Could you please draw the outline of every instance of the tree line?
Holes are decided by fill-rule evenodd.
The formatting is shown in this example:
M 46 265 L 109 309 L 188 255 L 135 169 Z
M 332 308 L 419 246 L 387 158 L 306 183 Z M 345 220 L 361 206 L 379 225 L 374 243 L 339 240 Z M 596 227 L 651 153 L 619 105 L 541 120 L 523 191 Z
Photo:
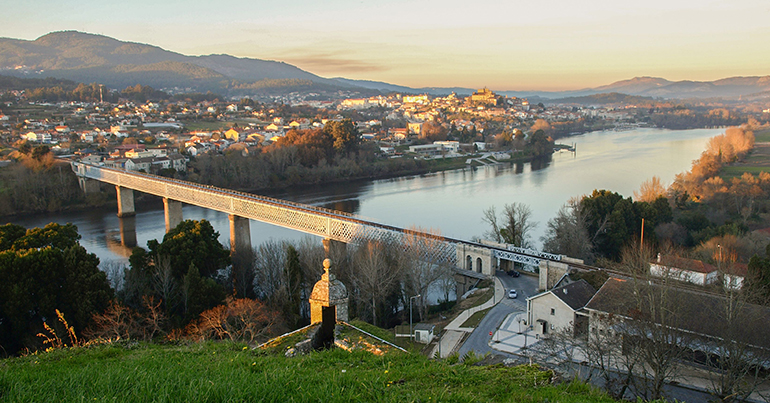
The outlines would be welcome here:
M 350 315 L 380 326 L 391 327 L 404 321 L 403 307 L 416 295 L 415 318 L 424 317 L 428 311 L 428 288 L 441 289 L 447 302 L 454 284 L 451 267 L 423 260 L 417 251 L 430 251 L 440 247 L 433 239 L 407 236 L 399 242 L 371 240 L 349 245 L 335 244 L 325 249 L 309 239 L 297 243 L 273 241 L 233 254 L 219 242 L 219 235 L 207 221 L 185 220 L 165 235 L 162 241 L 150 240 L 145 248 L 138 247 L 133 250 L 127 267 L 107 263 L 100 271 L 99 259 L 79 245 L 77 228 L 71 224 L 50 224 L 44 228 L 27 229 L 10 223 L 0 228 L 0 344 L 6 355 L 45 348 L 47 329 L 56 334 L 72 334 L 73 338 L 92 340 L 139 339 L 143 340 L 220 339 L 263 341 L 267 337 L 308 324 L 310 319 L 309 295 L 322 273 L 322 261 L 328 255 L 333 263 L 332 272 L 348 287 Z
M 292 185 L 325 183 L 353 179 L 393 176 L 405 173 L 412 173 L 431 168 L 430 162 L 408 158 L 389 159 L 380 157 L 380 151 L 374 143 L 362 143 L 359 139 L 359 133 L 349 118 L 341 121 L 330 121 L 321 129 L 292 130 L 272 144 L 247 153 L 242 151 L 227 151 L 222 155 L 210 153 L 195 158 L 190 164 L 194 172 L 189 178 L 194 181 L 222 187 L 253 190 L 267 188 L 287 187 Z

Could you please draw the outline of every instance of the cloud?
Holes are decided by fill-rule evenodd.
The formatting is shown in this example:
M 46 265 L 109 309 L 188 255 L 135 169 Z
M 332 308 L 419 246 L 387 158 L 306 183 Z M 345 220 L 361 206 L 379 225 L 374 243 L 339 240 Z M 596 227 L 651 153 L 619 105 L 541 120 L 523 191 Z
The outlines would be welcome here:
M 293 55 L 287 55 L 282 58 L 286 62 L 297 66 L 305 70 L 320 74 L 327 74 L 331 73 L 335 74 L 348 73 L 373 72 L 381 72 L 390 70 L 390 67 L 377 64 L 371 62 L 341 57 L 332 53 L 309 53 L 311 54 Z

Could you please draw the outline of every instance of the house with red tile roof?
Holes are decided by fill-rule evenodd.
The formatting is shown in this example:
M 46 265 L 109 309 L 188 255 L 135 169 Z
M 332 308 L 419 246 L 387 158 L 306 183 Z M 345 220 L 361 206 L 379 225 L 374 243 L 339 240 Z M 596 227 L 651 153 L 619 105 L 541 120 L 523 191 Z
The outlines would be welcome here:
M 674 256 L 662 256 L 658 254 L 657 260 L 650 263 L 650 274 L 655 277 L 664 277 L 700 285 L 707 285 L 716 283 L 718 280 L 718 271 L 716 267 L 707 263 L 701 261 Z

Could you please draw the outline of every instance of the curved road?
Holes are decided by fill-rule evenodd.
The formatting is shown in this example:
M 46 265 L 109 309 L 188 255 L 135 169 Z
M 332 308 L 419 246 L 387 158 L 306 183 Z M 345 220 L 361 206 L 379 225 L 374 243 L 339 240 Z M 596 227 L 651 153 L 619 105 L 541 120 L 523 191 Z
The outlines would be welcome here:
M 493 342 L 490 332 L 494 333 L 510 313 L 519 312 L 526 312 L 526 298 L 538 294 L 538 277 L 523 274 L 516 279 L 501 271 L 497 271 L 496 276 L 506 290 L 506 297 L 492 308 L 459 349 L 459 354 L 461 358 L 471 350 L 480 356 L 487 353 L 523 360 L 524 358 L 493 349 L 490 346 Z M 712 396 L 706 391 L 683 385 L 670 384 L 665 386 L 665 393 L 667 398 L 685 402 L 707 402 L 712 400 Z M 518 291 L 517 299 L 507 299 L 507 290 L 512 288 Z M 602 388 L 600 376 L 591 377 L 588 381 L 598 387 Z
M 506 297 L 492 308 L 463 344 L 459 350 L 460 357 L 462 357 L 468 352 L 472 350 L 477 354 L 481 355 L 489 353 L 507 356 L 512 356 L 509 354 L 494 350 L 489 347 L 492 338 L 489 334 L 494 333 L 503 321 L 512 312 L 526 312 L 526 298 L 531 296 L 537 294 L 538 281 L 538 277 L 523 274 L 517 278 L 512 277 L 501 271 L 497 271 L 496 276 L 506 290 Z M 516 289 L 518 293 L 518 297 L 514 299 L 507 298 L 507 290 Z

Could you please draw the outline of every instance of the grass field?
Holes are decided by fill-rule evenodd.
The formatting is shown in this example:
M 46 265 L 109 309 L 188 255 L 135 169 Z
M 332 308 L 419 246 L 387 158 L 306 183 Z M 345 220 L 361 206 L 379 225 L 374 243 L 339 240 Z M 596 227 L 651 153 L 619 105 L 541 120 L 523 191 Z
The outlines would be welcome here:
M 762 142 L 770 142 L 770 130 L 766 130 L 762 131 L 759 131 L 755 133 L 755 142 L 759 143 Z
M 761 172 L 770 172 L 770 130 L 755 132 L 755 146 L 743 162 L 723 167 L 720 173 L 723 180 L 728 181 L 733 178 L 741 176 L 746 172 L 757 175 Z
M 339 402 L 459 402 L 484 401 L 507 402 L 614 402 L 602 392 L 580 382 L 553 385 L 551 373 L 534 366 L 505 367 L 495 366 L 450 365 L 445 361 L 431 361 L 419 354 L 395 353 L 378 356 L 363 351 L 351 352 L 335 349 L 292 358 L 251 349 L 240 343 L 199 343 L 180 345 L 154 345 L 124 343 L 88 348 L 65 349 L 19 358 L 0 360 L 0 402 Z

